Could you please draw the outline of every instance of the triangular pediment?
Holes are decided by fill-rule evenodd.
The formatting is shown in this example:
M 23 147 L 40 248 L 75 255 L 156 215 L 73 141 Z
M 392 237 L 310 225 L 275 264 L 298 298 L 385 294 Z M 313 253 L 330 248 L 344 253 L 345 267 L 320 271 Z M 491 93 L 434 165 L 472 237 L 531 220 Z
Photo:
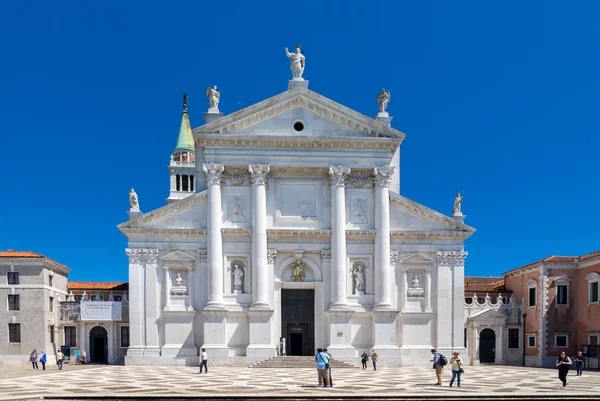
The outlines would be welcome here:
M 400 262 L 405 263 L 430 263 L 434 261 L 434 259 L 433 259 L 428 256 L 421 253 L 414 253 L 403 257 L 399 259 Z
M 183 262 L 192 262 L 196 260 L 196 258 L 182 251 L 178 250 L 171 252 L 168 254 L 161 257 L 162 260 L 170 261 Z
M 494 309 L 487 309 L 470 316 L 468 318 L 476 321 L 485 320 L 496 320 L 505 321 L 508 317 L 508 316 Z
M 474 233 L 475 229 L 450 217 L 445 215 L 402 196 L 395 192 L 390 190 L 390 217 L 391 231 L 413 231 L 424 232 L 429 231 L 433 232 L 444 231 L 453 231 L 458 233 L 462 233 L 465 239 Z
M 198 230 L 206 229 L 206 214 L 207 190 L 202 192 L 196 193 L 185 198 L 171 203 L 165 206 L 142 215 L 134 219 L 122 223 L 117 226 L 126 236 L 128 232 L 137 231 L 145 229 L 153 229 L 158 230 L 162 229 L 187 230 L 193 229 Z
M 222 136 L 263 136 L 342 137 L 348 136 L 357 137 L 384 137 L 398 139 L 398 144 L 404 139 L 405 134 L 371 118 L 305 88 L 294 88 L 258 103 L 194 129 L 194 135 L 215 134 Z M 304 125 L 301 131 L 294 130 L 294 122 L 300 122 Z

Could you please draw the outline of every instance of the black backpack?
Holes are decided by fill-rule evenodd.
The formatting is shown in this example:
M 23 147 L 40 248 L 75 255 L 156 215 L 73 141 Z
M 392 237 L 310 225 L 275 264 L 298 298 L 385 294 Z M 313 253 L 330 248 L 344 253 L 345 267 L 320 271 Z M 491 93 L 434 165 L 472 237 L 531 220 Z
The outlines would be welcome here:
M 447 365 L 448 362 L 446 357 L 441 354 L 440 353 L 439 364 L 439 365 L 443 367 L 443 366 Z

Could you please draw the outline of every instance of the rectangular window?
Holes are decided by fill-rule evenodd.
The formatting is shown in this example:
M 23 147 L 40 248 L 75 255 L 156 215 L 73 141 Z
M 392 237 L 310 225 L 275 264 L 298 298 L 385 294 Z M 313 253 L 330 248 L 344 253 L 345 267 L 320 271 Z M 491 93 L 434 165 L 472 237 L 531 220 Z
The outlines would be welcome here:
M 52 312 L 53 312 L 54 306 L 54 299 L 53 297 L 49 297 L 49 311 Z
M 591 345 L 598 345 L 600 344 L 599 339 L 600 335 L 598 334 L 589 334 L 588 337 L 588 344 Z
M 515 328 L 509 328 L 508 331 L 508 349 L 512 348 L 514 349 L 519 348 L 519 329 Z
M 568 346 L 568 335 L 555 335 L 555 347 L 558 348 L 567 348 Z
M 126 348 L 129 347 L 130 341 L 129 330 L 129 326 L 121 326 L 121 346 L 122 348 Z
M 188 191 L 189 189 L 189 176 L 187 175 L 181 175 L 182 183 L 182 191 Z
M 536 305 L 536 289 L 535 287 L 531 287 L 530 289 L 529 287 L 529 306 L 532 307 Z
M 19 283 L 19 272 L 8 272 L 7 275 L 7 280 L 8 284 L 18 285 Z
M 51 275 L 49 275 L 49 286 L 52 287 L 53 287 L 53 276 Z
M 50 341 L 51 343 L 55 343 L 55 329 L 54 331 L 55 326 L 53 325 L 51 326 L 50 327 Z
M 555 288 L 557 288 L 557 305 L 568 305 L 568 289 L 567 285 L 559 285 Z
M 591 303 L 595 303 L 599 301 L 599 283 L 597 282 L 593 282 L 589 284 L 589 302 Z
M 9 310 L 20 310 L 20 296 L 18 295 L 13 295 L 9 294 L 8 297 L 8 304 Z
M 65 345 L 73 347 L 76 347 L 76 327 L 74 326 L 65 326 L 64 329 L 64 338 L 65 336 L 64 345 Z
M 192 175 L 190 175 L 190 191 L 194 192 L 194 176 Z
M 180 191 L 181 185 L 180 186 L 181 179 L 181 175 L 177 174 L 176 177 L 176 191 Z
M 528 344 L 528 348 L 535 348 L 536 346 L 536 338 L 535 334 L 531 334 L 533 335 L 528 335 L 527 338 Z
M 20 324 L 16 323 L 10 323 L 8 324 L 9 328 L 9 343 L 19 343 L 21 342 L 21 338 L 20 334 L 21 334 L 20 328 Z
M 113 298 L 115 302 L 122 302 L 122 296 L 120 295 L 115 295 Z

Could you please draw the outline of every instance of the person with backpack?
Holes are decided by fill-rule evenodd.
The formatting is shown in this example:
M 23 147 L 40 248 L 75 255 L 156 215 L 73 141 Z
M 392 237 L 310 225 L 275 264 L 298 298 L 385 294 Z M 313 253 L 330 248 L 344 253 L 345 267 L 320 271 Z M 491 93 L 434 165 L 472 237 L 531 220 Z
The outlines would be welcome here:
M 362 368 L 364 370 L 368 369 L 367 368 L 367 363 L 369 359 L 369 358 L 365 351 L 361 356 Z
M 429 362 L 433 362 L 433 367 L 436 371 L 437 383 L 434 384 L 436 385 L 442 385 L 442 379 L 443 367 L 447 364 L 447 360 L 442 354 L 438 353 L 436 349 L 431 349 L 431 353 L 434 355 L 432 360 Z

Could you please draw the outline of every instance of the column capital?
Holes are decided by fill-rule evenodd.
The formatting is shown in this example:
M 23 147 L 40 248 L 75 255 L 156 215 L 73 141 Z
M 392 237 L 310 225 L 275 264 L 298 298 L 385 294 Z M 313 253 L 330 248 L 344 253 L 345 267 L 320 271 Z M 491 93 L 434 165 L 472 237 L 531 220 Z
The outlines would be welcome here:
M 337 186 L 345 186 L 345 182 L 346 178 L 350 173 L 351 169 L 348 167 L 339 165 L 335 166 L 329 166 L 328 173 L 330 177 L 330 184 L 332 187 Z
M 390 254 L 390 262 L 391 264 L 395 264 L 395 263 L 399 262 L 399 252 L 397 251 L 391 251 Z
M 439 265 L 449 265 L 451 264 L 456 265 L 460 265 L 464 264 L 464 259 L 467 257 L 468 253 L 462 251 L 458 252 L 454 251 L 441 251 L 436 253 L 437 260 Z
M 207 250 L 205 249 L 198 249 L 197 252 L 198 253 L 200 262 L 206 262 L 207 260 Z
M 126 248 L 126 253 L 129 257 L 130 263 L 151 264 L 156 262 L 158 256 L 159 250 L 150 248 Z
M 221 185 L 221 177 L 224 170 L 224 164 L 209 163 L 205 163 L 201 166 L 203 166 L 203 171 L 206 175 L 207 180 L 207 184 L 216 185 Z
M 267 250 L 267 261 L 269 264 L 273 264 L 275 261 L 277 253 L 277 250 L 272 249 L 268 249 L 270 250 Z
M 267 185 L 267 176 L 270 171 L 270 164 L 249 164 L 248 169 L 250 174 L 251 180 L 253 186 L 258 185 Z
M 373 178 L 374 176 L 375 187 L 388 187 L 390 186 L 393 174 L 394 174 L 395 166 L 386 166 L 382 167 L 377 167 L 373 168 L 372 172 Z
M 323 263 L 331 263 L 331 250 L 321 250 L 320 252 L 321 258 Z

